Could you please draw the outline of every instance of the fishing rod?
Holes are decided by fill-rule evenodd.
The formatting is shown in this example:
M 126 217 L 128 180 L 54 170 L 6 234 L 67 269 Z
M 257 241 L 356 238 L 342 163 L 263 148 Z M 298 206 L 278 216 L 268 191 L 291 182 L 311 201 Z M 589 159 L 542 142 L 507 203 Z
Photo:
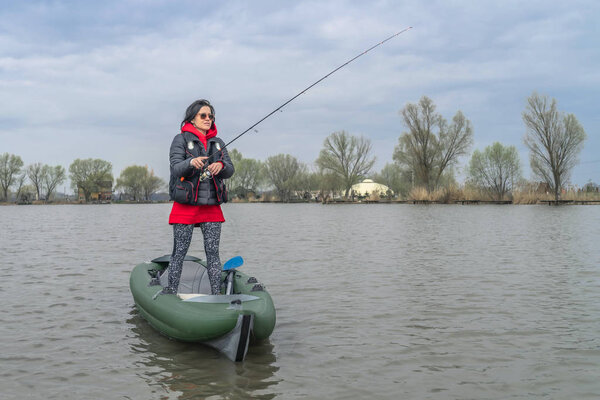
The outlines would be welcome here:
M 413 28 L 412 27 L 408 27 L 392 35 L 380 42 L 374 45 L 341 65 L 319 79 L 288 100 L 272 111 L 257 122 L 238 135 L 214 153 L 209 155 L 207 161 L 213 156 L 227 147 L 232 143 L 251 130 L 268 118 L 316 85 L 324 80 L 336 72 L 354 61 L 367 53 L 388 41 Z

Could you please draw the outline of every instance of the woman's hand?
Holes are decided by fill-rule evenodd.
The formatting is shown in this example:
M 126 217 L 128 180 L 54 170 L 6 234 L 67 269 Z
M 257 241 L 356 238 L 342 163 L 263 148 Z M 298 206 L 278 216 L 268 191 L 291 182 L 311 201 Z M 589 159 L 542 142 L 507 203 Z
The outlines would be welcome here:
M 207 169 L 210 173 L 211 172 L 212 175 L 215 176 L 223 169 L 223 166 L 221 162 L 217 162 L 210 164 L 207 168 Z
M 192 159 L 190 163 L 194 168 L 199 169 L 203 168 L 204 164 L 204 161 L 209 157 L 203 156 L 199 157 L 197 157 Z

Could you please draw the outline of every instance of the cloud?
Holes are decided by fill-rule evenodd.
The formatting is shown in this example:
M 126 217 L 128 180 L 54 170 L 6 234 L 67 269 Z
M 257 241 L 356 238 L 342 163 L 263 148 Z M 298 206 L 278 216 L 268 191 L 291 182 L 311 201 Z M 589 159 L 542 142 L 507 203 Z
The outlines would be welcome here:
M 163 178 L 169 174 L 166 160 L 170 139 L 176 134 L 185 106 L 198 97 L 210 98 L 217 107 L 217 122 L 222 138 L 229 140 L 301 90 L 347 60 L 408 25 L 416 27 L 352 63 L 300 97 L 234 144 L 245 156 L 263 159 L 281 152 L 292 154 L 306 162 L 315 160 L 326 136 L 341 129 L 371 137 L 380 169 L 390 158 L 403 126 L 397 111 L 408 102 L 417 102 L 422 95 L 431 97 L 448 120 L 460 109 L 474 122 L 476 147 L 498 141 L 521 148 L 524 129 L 520 117 L 526 98 L 534 89 L 558 98 L 559 105 L 570 106 L 589 132 L 596 130 L 599 122 L 590 101 L 599 86 L 599 52 L 593 40 L 598 6 L 591 2 L 562 3 L 556 2 L 455 3 L 318 1 L 292 3 L 267 1 L 212 3 L 189 1 L 135 1 L 94 3 L 55 1 L 13 3 L 0 18 L 1 35 L 0 84 L 3 108 L 0 112 L 0 150 L 20 154 L 26 162 L 60 163 L 66 167 L 76 158 L 97 157 L 113 161 L 116 176 L 128 164 L 151 165 Z M 598 151 L 599 143 L 590 136 L 581 160 Z

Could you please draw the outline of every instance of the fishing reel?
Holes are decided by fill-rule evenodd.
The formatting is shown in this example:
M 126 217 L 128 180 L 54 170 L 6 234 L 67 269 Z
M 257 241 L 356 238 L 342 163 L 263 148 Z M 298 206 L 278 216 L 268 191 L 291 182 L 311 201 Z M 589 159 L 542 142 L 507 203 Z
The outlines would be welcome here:
M 210 179 L 213 177 L 212 173 L 208 170 L 203 170 L 201 174 L 199 180 L 201 182 L 205 180 Z

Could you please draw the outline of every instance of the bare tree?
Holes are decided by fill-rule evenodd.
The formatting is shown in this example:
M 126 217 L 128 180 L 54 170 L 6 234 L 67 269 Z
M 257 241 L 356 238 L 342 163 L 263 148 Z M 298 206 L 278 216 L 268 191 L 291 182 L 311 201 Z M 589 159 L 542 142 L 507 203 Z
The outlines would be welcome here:
M 547 96 L 541 96 L 534 92 L 528 99 L 526 109 L 522 115 L 527 129 L 524 140 L 525 144 L 530 149 L 530 165 L 535 176 L 547 183 L 554 192 L 556 201 L 560 200 L 560 192 L 563 185 L 567 180 L 571 171 L 578 161 L 578 155 L 583 147 L 586 136 L 584 129 L 573 114 L 565 114 L 558 111 L 555 98 L 550 101 Z
M 15 180 L 16 191 L 15 192 L 15 198 L 17 202 L 21 201 L 22 197 L 24 191 L 23 190 L 24 186 L 28 186 L 25 183 L 27 176 L 26 171 L 23 171 L 19 174 L 18 174 Z
M 52 167 L 48 165 L 44 165 L 43 169 L 44 171 L 42 178 L 43 185 L 45 192 L 45 200 L 49 201 L 57 186 L 63 183 L 66 179 L 66 172 L 64 168 L 59 165 Z
M 27 166 L 26 173 L 30 180 L 36 191 L 36 200 L 40 200 L 42 193 L 42 184 L 44 177 L 45 170 L 43 164 L 38 162 Z
M 8 202 L 8 193 L 11 186 L 15 183 L 15 179 L 19 178 L 21 171 L 22 166 L 23 168 L 23 162 L 20 156 L 15 155 L 7 153 L 0 154 L 0 187 L 2 190 L 3 199 Z
M 340 131 L 332 134 L 325 139 L 323 147 L 316 162 L 321 169 L 332 172 L 341 180 L 345 193 L 344 197 L 347 198 L 352 186 L 357 183 L 369 173 L 375 162 L 376 158 L 370 156 L 371 146 L 370 140 L 363 137 L 358 138 L 350 135 L 344 131 Z
M 519 158 L 517 150 L 515 146 L 505 147 L 497 141 L 493 145 L 486 147 L 483 152 L 475 150 L 472 156 L 469 167 L 469 174 L 473 183 L 489 193 L 491 197 L 501 201 L 506 193 L 513 190 L 513 184 L 517 182 L 521 179 L 521 172 Z
M 455 115 L 450 126 L 441 115 L 435 112 L 435 106 L 432 100 L 423 95 L 418 104 L 408 103 L 400 112 L 408 131 L 403 133 L 399 138 L 399 142 L 394 151 L 393 157 L 395 161 L 412 169 L 414 173 L 416 183 L 423 185 L 431 191 L 437 188 L 444 172 L 450 167 L 457 163 L 459 157 L 466 154 L 473 141 L 473 130 L 470 122 L 459 110 Z

